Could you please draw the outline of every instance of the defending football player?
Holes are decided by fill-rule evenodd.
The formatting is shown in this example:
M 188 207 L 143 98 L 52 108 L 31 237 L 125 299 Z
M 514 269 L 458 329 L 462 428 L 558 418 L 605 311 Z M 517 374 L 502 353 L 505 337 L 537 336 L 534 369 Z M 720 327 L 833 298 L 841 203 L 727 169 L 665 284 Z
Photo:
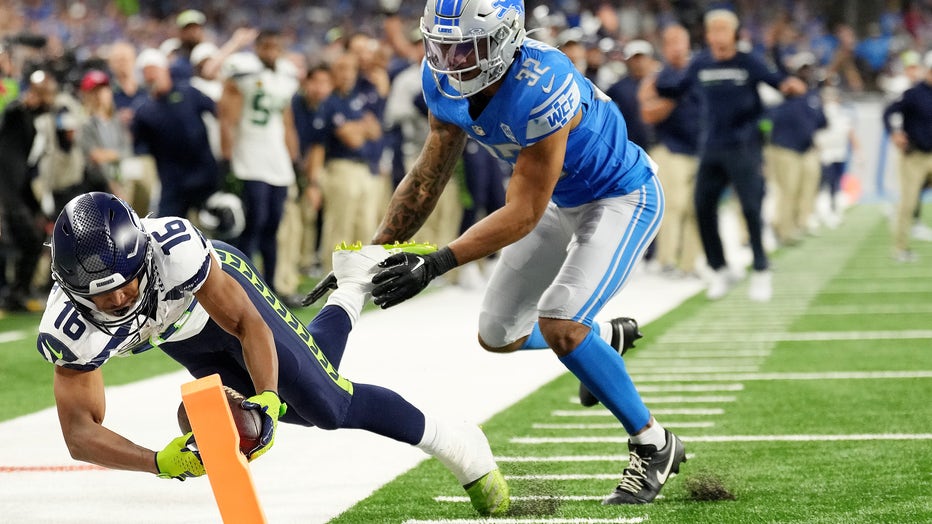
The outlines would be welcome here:
M 272 446 L 278 421 L 328 429 L 347 428 L 362 429 L 413 445 L 438 458 L 464 486 L 479 514 L 501 514 L 509 505 L 508 487 L 496 465 L 484 433 L 475 425 L 447 422 L 428 416 L 394 392 L 381 387 L 351 382 L 337 372 L 348 335 L 369 295 L 377 263 L 393 252 L 425 249 L 425 245 L 363 246 L 335 252 L 334 269 L 340 286 L 314 320 L 306 327 L 282 305 L 241 252 L 222 242 L 209 243 L 187 219 L 168 217 L 140 219 L 123 201 L 108 193 L 85 193 L 69 202 L 56 221 L 51 242 L 54 285 L 41 323 L 37 343 L 40 354 L 55 365 L 54 392 L 64 438 L 73 458 L 111 468 L 149 472 L 164 478 L 184 479 L 206 473 L 197 453 L 190 449 L 191 433 L 179 437 L 157 452 L 132 442 L 104 426 L 105 401 L 102 365 L 113 356 L 127 356 L 157 347 L 187 368 L 195 378 L 219 372 L 223 383 L 246 395 L 243 408 L 260 410 L 263 418 L 262 439 L 248 457 L 253 460 Z
M 397 253 L 379 263 L 383 270 L 374 276 L 373 300 L 383 308 L 397 304 L 419 293 L 432 279 L 458 265 L 504 250 L 487 289 L 479 319 L 479 342 L 487 351 L 502 352 L 549 346 L 572 373 L 619 419 L 629 436 L 630 465 L 623 471 L 619 485 L 603 504 L 648 503 L 654 499 L 669 476 L 677 472 L 686 455 L 681 441 L 652 418 L 631 381 L 621 356 L 624 321 L 601 325 L 593 320 L 607 302 L 621 289 L 658 229 L 665 204 L 653 163 L 642 149 L 628 140 L 625 122 L 614 103 L 584 77 L 561 51 L 524 36 L 525 7 L 521 0 L 428 0 L 421 25 L 427 55 L 421 83 L 430 114 L 430 132 L 419 158 L 395 192 L 390 207 L 372 242 L 378 244 L 411 238 L 431 212 L 460 155 L 468 135 L 514 166 L 504 206 L 486 217 L 448 245 L 432 254 Z

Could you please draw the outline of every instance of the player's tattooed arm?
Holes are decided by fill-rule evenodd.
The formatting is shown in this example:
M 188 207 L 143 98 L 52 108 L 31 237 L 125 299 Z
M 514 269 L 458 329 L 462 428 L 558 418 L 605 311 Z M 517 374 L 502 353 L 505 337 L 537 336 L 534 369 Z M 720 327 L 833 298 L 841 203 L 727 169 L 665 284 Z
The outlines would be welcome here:
M 454 167 L 461 157 L 467 138 L 466 133 L 456 126 L 439 120 L 430 115 L 430 131 L 420 155 L 414 165 L 401 182 L 393 194 L 388 210 L 372 240 L 373 244 L 381 244 L 409 240 L 418 231 L 434 208 L 441 194 L 452 175 Z M 422 239 L 429 242 L 433 239 Z

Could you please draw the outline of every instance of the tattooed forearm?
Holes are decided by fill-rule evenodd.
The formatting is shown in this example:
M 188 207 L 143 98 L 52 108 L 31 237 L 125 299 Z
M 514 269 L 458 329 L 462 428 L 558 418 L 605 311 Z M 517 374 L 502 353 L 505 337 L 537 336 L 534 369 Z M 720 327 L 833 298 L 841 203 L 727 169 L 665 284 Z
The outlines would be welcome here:
M 454 168 L 461 155 L 466 142 L 466 134 L 457 128 L 432 120 L 431 132 L 420 156 L 394 192 L 387 213 L 373 238 L 372 243 L 386 243 L 409 240 L 418 231 L 432 211 L 451 176 Z M 433 239 L 422 239 L 428 241 Z

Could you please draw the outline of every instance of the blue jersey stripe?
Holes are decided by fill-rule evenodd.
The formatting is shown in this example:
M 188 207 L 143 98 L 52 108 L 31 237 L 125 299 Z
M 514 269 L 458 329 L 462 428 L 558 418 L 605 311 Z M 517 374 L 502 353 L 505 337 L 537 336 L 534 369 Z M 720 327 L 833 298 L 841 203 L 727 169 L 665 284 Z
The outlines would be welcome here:
M 652 176 L 650 183 L 654 188 L 648 192 L 644 186 L 637 208 L 637 212 L 628 226 L 616 251 L 613 255 L 612 267 L 605 274 L 593 294 L 573 320 L 587 324 L 593 319 L 589 317 L 598 313 L 607 301 L 613 297 L 627 280 L 638 258 L 638 254 L 642 253 L 659 228 L 665 205 L 662 195 L 662 189 L 657 178 Z M 657 208 L 653 218 L 647 225 L 640 222 L 641 215 L 650 208 Z M 635 240 L 635 245 L 631 245 L 631 240 Z M 623 268 L 619 267 L 624 264 Z

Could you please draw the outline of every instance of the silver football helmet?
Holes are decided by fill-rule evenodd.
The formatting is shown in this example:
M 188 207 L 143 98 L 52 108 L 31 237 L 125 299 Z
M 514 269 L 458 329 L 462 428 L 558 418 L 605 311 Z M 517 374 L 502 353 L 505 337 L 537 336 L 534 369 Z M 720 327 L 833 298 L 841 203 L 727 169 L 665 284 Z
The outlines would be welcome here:
M 500 79 L 514 60 L 515 53 L 525 38 L 525 8 L 522 0 L 428 0 L 420 26 L 426 50 L 426 60 L 442 94 L 448 98 L 461 99 L 474 95 Z M 446 76 L 453 91 L 444 88 L 440 81 L 442 76 Z

